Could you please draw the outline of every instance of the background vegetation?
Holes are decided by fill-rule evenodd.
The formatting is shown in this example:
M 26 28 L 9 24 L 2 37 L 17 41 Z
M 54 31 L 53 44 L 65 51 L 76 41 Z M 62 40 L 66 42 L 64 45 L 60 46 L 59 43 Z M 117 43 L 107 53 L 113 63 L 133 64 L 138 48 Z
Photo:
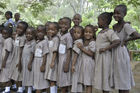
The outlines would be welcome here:
M 121 4 L 126 4 L 128 8 L 127 16 L 125 18 L 126 21 L 130 21 L 133 27 L 140 33 L 140 0 L 0 0 L 0 23 L 3 23 L 5 20 L 4 15 L 5 11 L 9 10 L 13 12 L 13 14 L 17 12 L 19 12 L 21 15 L 21 19 L 26 21 L 31 25 L 36 27 L 39 24 L 44 24 L 48 21 L 58 21 L 58 19 L 63 17 L 66 16 L 72 18 L 75 13 L 80 13 L 82 16 L 82 21 L 83 19 L 82 26 L 89 24 L 97 25 L 97 17 L 100 13 L 105 11 L 110 12 L 112 12 L 116 5 Z M 137 42 L 130 42 L 128 46 L 129 49 L 136 50 L 140 50 L 140 40 L 135 41 Z M 134 55 L 135 60 L 140 60 L 140 54 L 135 54 L 137 55 Z M 114 23 L 115 25 L 115 23 L 114 19 L 111 24 L 111 28 Z

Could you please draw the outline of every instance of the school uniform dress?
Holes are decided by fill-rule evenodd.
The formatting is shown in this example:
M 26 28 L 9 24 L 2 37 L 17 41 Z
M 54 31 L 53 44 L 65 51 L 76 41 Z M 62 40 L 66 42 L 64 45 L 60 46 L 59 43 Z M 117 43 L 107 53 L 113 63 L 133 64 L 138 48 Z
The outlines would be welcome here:
M 49 87 L 49 83 L 44 77 L 44 73 L 46 72 L 42 72 L 41 73 L 40 68 L 42 65 L 43 61 L 43 57 L 44 55 L 49 53 L 48 45 L 48 41 L 45 39 L 41 41 L 37 41 L 37 43 L 35 47 L 35 54 L 33 64 L 33 69 L 34 75 L 33 73 L 34 81 L 34 88 L 40 90 L 41 89 L 45 89 Z
M 10 71 L 11 62 L 12 52 L 13 47 L 12 42 L 12 38 L 8 38 L 4 40 L 4 45 L 2 51 L 2 58 L 4 59 L 6 52 L 7 50 L 9 53 L 9 55 L 6 61 L 6 65 L 5 68 L 3 68 L 0 74 L 0 82 L 7 82 L 11 80 L 8 78 Z
M 8 19 L 4 24 L 4 27 L 7 27 L 9 23 L 12 24 L 13 28 L 15 26 L 14 22 L 12 18 Z
M 65 73 L 64 70 L 64 66 L 65 62 L 67 62 L 66 58 L 67 60 L 67 49 L 73 48 L 72 47 L 73 41 L 70 33 L 69 32 L 67 33 L 63 35 L 62 36 L 59 32 L 58 35 L 60 40 L 59 51 L 59 56 L 58 71 L 58 78 L 57 83 L 59 87 L 64 87 L 72 85 L 71 84 L 71 67 L 70 65 L 69 68 L 69 72 Z M 71 57 L 70 60 L 71 61 Z M 71 62 L 70 63 L 71 66 Z
M 136 31 L 136 30 L 132 28 L 130 24 L 126 23 L 126 25 L 125 23 L 121 31 L 119 32 L 115 31 L 115 32 L 120 39 L 121 40 L 121 44 L 116 48 L 114 48 L 112 54 L 113 52 L 113 58 L 114 62 L 113 67 L 114 69 L 113 74 L 114 80 L 113 85 L 115 89 L 126 90 L 128 90 L 135 85 L 133 77 L 133 74 L 131 69 L 130 60 L 129 54 L 126 46 L 124 45 L 125 46 L 121 46 L 122 42 L 128 38 L 132 33 Z
M 1 71 L 2 59 L 2 54 L 3 42 L 4 40 L 1 33 L 0 36 L 0 69 Z
M 111 85 L 112 81 L 111 83 L 112 79 L 111 80 L 112 72 L 112 63 L 113 63 L 111 51 L 109 50 L 106 51 L 102 53 L 99 53 L 99 51 L 101 48 L 105 48 L 109 46 L 110 46 L 111 42 L 115 40 L 118 40 L 119 38 L 115 33 L 113 30 L 109 29 L 103 32 L 99 32 L 98 36 L 97 34 L 96 45 L 96 52 L 95 63 L 96 61 L 95 66 L 95 77 L 94 81 L 95 83 L 94 87 L 97 89 L 106 91 L 110 91 L 112 86 Z
M 81 60 L 82 62 L 81 57 L 82 52 L 81 51 L 77 46 L 78 42 L 79 43 L 83 44 L 83 40 L 81 39 L 77 39 L 79 40 L 75 40 L 74 43 L 73 47 L 73 51 L 77 53 L 78 55 L 77 61 L 75 65 L 75 72 L 72 73 L 72 85 L 71 92 L 77 92 L 75 93 L 79 92 L 83 92 L 83 87 L 81 83 L 79 83 L 80 74 L 81 68 Z M 74 55 L 73 56 L 74 58 Z
M 28 66 L 30 59 L 31 55 L 35 53 L 35 49 L 36 41 L 34 40 L 30 40 L 32 41 L 27 41 L 24 46 L 22 56 L 22 63 L 23 77 L 22 85 L 25 86 L 33 86 L 33 61 L 32 64 L 32 70 L 30 71 L 28 70 Z
M 79 78 L 80 82 L 81 83 L 86 86 L 90 86 L 93 85 L 94 77 L 95 62 L 93 58 L 94 57 L 89 56 L 86 54 L 82 52 L 82 57 L 81 55 L 82 63 L 80 76 L 80 80 Z M 95 41 L 91 41 L 87 46 L 84 46 L 84 48 L 93 52 L 95 52 Z
M 45 79 L 52 81 L 57 81 L 57 75 L 58 67 L 57 69 L 58 65 L 58 53 L 55 60 L 55 64 L 54 68 L 52 68 L 50 67 L 52 60 L 53 56 L 53 52 L 57 52 L 58 51 L 59 43 L 59 38 L 56 36 L 52 38 L 53 39 L 48 41 L 49 43 L 49 52 L 47 56 L 46 70 L 45 73 Z
M 24 47 L 25 42 L 26 38 L 24 34 L 23 36 L 17 36 L 15 39 L 13 50 L 11 62 L 12 62 L 10 67 L 10 71 L 9 78 L 14 80 L 17 81 L 22 81 L 22 72 L 19 72 L 18 69 L 17 64 L 19 63 L 20 55 L 20 48 L 23 47 Z

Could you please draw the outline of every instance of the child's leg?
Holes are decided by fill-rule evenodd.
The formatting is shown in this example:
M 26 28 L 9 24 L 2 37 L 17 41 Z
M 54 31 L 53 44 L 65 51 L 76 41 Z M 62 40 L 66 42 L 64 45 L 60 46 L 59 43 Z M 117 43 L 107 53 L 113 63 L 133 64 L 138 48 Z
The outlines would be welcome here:
M 103 93 L 109 93 L 109 91 L 104 91 L 103 89 Z
M 92 86 L 86 86 L 86 93 L 92 93 Z
M 129 90 L 119 90 L 119 93 L 129 93 Z
M 51 85 L 50 88 L 50 93 L 57 93 L 56 88 L 56 82 L 51 81 L 50 84 Z
M 36 90 L 36 93 L 41 93 L 41 90 Z
M 11 82 L 9 81 L 7 82 L 6 83 L 5 92 L 10 92 L 10 90 Z
M 18 91 L 19 92 L 23 92 L 22 83 L 22 81 L 17 81 Z

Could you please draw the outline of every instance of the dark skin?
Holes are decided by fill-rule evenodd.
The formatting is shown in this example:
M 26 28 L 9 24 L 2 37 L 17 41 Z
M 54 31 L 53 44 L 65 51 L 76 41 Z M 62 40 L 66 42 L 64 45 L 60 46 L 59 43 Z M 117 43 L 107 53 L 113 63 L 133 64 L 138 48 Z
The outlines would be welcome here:
M 116 7 L 114 11 L 114 15 L 113 16 L 114 18 L 118 23 L 113 26 L 114 31 L 117 31 L 118 33 L 121 32 L 122 28 L 123 30 L 124 25 L 126 22 L 125 23 L 124 18 L 126 15 L 121 9 L 120 7 Z M 121 46 L 127 45 L 126 44 L 126 43 L 133 40 L 140 39 L 140 34 L 139 33 L 135 31 L 136 32 L 133 32 L 130 36 L 130 38 L 124 40 Z M 119 93 L 129 93 L 129 90 L 119 90 Z
M 10 51 L 6 50 L 5 49 L 5 54 L 4 58 L 2 62 L 2 68 L 1 66 L 2 70 L 6 67 L 6 63 L 10 53 Z M 6 39 L 10 37 L 10 35 L 7 31 L 3 30 L 2 33 L 3 38 Z M 11 82 L 9 81 L 4 83 L 7 85 L 5 86 L 9 86 L 7 87 L 11 86 Z M 11 44 L 12 44 L 12 43 L 11 42 Z
M 82 21 L 81 15 L 80 14 L 76 14 L 76 16 L 75 14 L 72 20 L 74 24 L 74 26 L 79 26 Z
M 34 39 L 34 33 L 32 29 L 28 29 L 26 30 L 26 34 L 27 42 L 28 42 Z M 28 70 L 31 71 L 32 69 L 32 64 L 34 57 L 34 53 L 31 53 L 30 59 L 28 65 Z
M 6 19 L 9 20 L 11 17 L 9 14 L 5 14 Z M 8 25 L 8 27 L 12 27 L 13 26 L 10 22 Z
M 74 39 L 76 40 L 82 38 L 83 35 L 82 36 L 83 31 L 82 33 L 82 29 L 79 28 L 75 28 L 73 32 Z M 72 73 L 76 72 L 75 71 L 75 65 L 77 61 L 77 59 L 79 55 L 80 54 L 78 54 L 74 51 L 73 50 L 74 57 L 72 61 Z
M 114 31 L 117 31 L 119 33 L 122 29 L 124 25 L 126 22 L 124 20 L 125 15 L 121 10 L 118 6 L 118 8 L 115 8 L 114 13 L 114 19 L 119 22 L 113 26 Z M 133 40 L 140 39 L 140 34 L 139 33 L 135 31 L 136 32 L 134 32 L 130 35 L 131 37 L 123 41 L 122 46 L 126 44 L 128 42 Z
M 88 50 L 84 48 L 84 46 L 88 46 L 90 42 L 94 40 L 93 37 L 95 33 L 94 32 L 92 29 L 93 28 L 87 27 L 86 26 L 84 33 L 84 45 L 83 45 L 80 43 L 77 44 L 77 46 L 82 52 L 91 57 L 95 56 L 94 55 L 94 51 L 93 53 L 92 51 L 88 49 Z M 92 93 L 92 86 L 86 86 L 86 93 Z
M 61 22 L 60 27 L 61 25 L 61 35 L 63 35 L 67 33 L 69 28 L 71 27 L 70 23 L 68 19 L 62 19 Z M 66 62 L 64 64 L 63 68 L 65 73 L 69 72 L 69 68 L 71 55 L 71 48 L 70 48 L 65 51 L 67 51 L 67 55 Z M 62 87 L 61 91 L 62 93 L 66 93 L 66 89 L 69 87 Z
M 98 19 L 98 27 L 102 29 L 103 30 L 99 32 L 101 33 L 105 33 L 104 32 L 108 31 L 109 27 L 110 26 L 106 24 L 106 20 L 103 20 L 101 16 L 99 16 Z M 104 48 L 99 49 L 99 52 L 102 53 L 103 53 L 113 48 L 118 46 L 120 44 L 120 40 L 116 40 L 112 41 L 110 45 Z M 107 91 L 103 90 L 103 93 L 109 93 L 109 91 Z

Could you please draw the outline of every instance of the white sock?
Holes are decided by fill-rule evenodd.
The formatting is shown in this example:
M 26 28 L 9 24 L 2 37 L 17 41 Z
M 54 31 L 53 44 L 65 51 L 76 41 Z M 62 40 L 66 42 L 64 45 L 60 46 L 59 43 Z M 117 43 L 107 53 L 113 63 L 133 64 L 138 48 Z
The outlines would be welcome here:
M 26 93 L 32 93 L 32 87 L 28 87 L 28 92 Z
M 50 93 L 55 93 L 55 86 L 51 86 L 50 89 Z
M 17 88 L 15 83 L 14 85 L 13 83 L 12 87 L 15 88 Z
M 18 92 L 23 92 L 23 88 L 22 87 L 18 87 Z
M 55 86 L 55 93 L 57 93 L 57 86 Z
M 5 92 L 9 92 L 10 91 L 10 87 L 5 87 Z

